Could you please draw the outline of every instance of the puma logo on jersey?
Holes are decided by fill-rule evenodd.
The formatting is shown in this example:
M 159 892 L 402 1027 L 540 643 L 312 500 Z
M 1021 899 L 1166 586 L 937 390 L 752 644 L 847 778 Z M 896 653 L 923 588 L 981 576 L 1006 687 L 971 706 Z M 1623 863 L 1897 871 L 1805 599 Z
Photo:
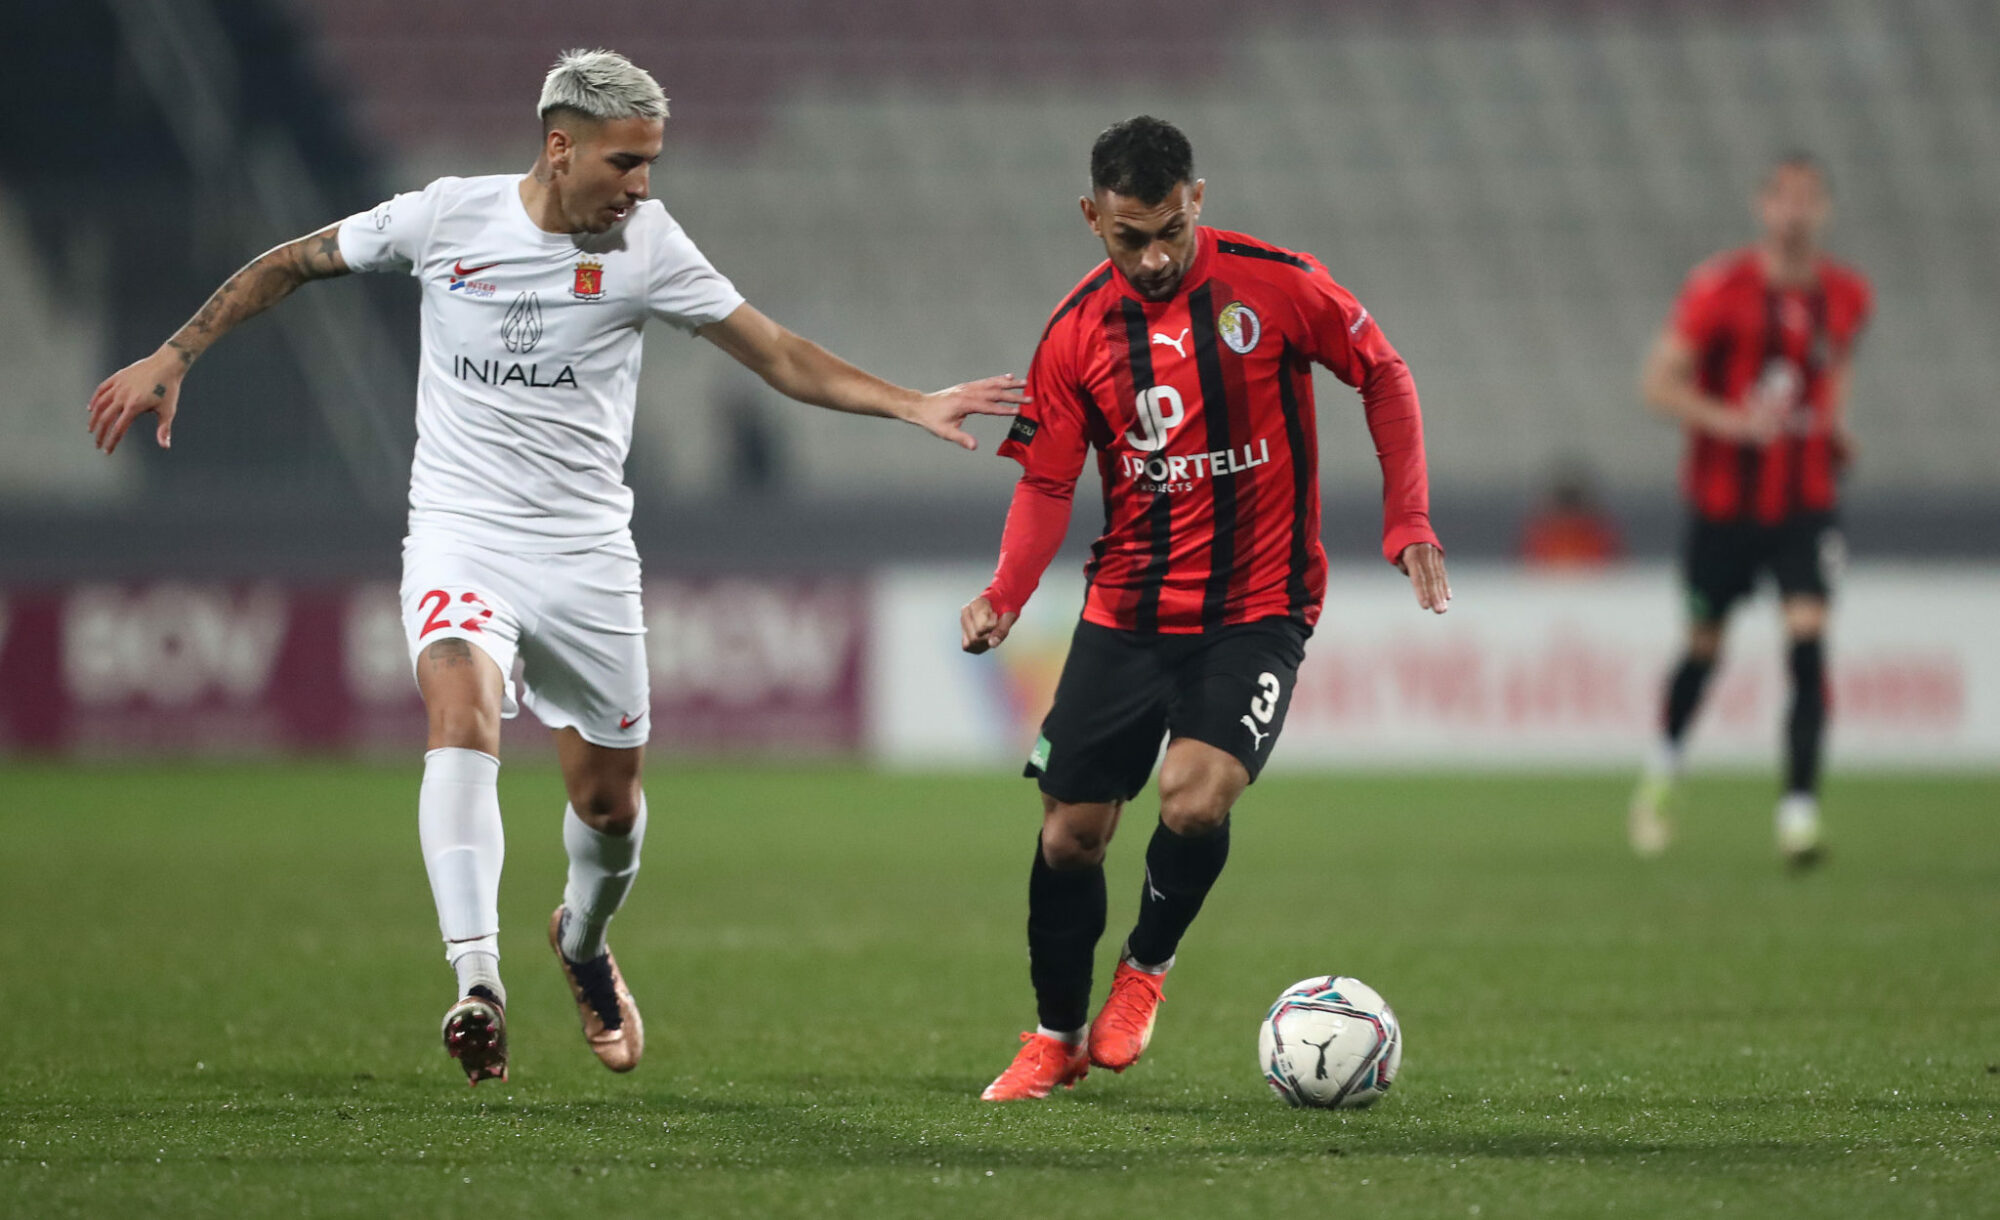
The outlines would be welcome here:
M 1188 328 L 1184 328 L 1178 338 L 1171 338 L 1161 332 L 1154 332 L 1151 337 L 1152 344 L 1158 346 L 1162 345 L 1173 347 L 1179 355 L 1185 358 L 1186 354 L 1183 346 L 1190 332 Z
M 1261 749 L 1262 741 L 1268 736 L 1270 732 L 1260 732 L 1255 721 L 1247 714 L 1240 718 L 1240 722 L 1253 734 L 1253 749 Z

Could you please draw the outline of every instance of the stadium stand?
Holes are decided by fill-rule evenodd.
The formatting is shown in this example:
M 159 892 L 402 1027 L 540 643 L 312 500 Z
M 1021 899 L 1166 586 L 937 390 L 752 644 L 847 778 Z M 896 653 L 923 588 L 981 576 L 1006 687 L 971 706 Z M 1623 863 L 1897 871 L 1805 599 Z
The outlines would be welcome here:
M 1656 553 L 1672 539 L 1675 438 L 1637 403 L 1635 363 L 1685 271 L 1714 249 L 1750 237 L 1747 195 L 1770 155 L 1802 144 L 1831 164 L 1842 212 L 1833 245 L 1875 278 L 1879 309 L 1856 378 L 1855 417 L 1866 450 L 1855 476 L 1856 543 L 1967 552 L 1994 548 L 2000 262 L 1990 202 L 2000 196 L 2000 14 L 1979 0 L 1917 0 L 1890 10 L 1863 0 L 1656 0 L 1612 6 L 1581 0 L 1343 4 L 1338 24 L 1302 0 L 1151 4 L 1144 24 L 1050 0 L 995 7 L 954 0 L 865 0 L 837 6 L 603 1 L 582 12 L 520 0 L 214 0 L 169 6 L 104 0 L 15 13 L 50 51 L 5 83 L 21 104 L 57 88 L 60 64 L 90 65 L 71 131 L 21 124 L 0 141 L 8 195 L 0 246 L 35 251 L 39 270 L 0 295 L 0 322 L 66 334 L 0 369 L 36 403 L 37 423 L 7 423 L 0 538 L 20 567 L 106 553 L 132 531 L 115 512 L 74 538 L 41 491 L 64 465 L 20 457 L 56 445 L 68 392 L 154 341 L 254 248 L 434 175 L 524 169 L 539 76 L 562 45 L 615 44 L 658 72 L 675 105 L 656 191 L 751 298 L 781 320 L 869 367 L 919 386 L 1024 367 L 1042 317 L 1099 255 L 1075 214 L 1088 139 L 1111 120 L 1146 109 L 1186 123 L 1212 187 L 1208 220 L 1317 253 L 1383 320 L 1416 369 L 1428 412 L 1440 512 L 1463 547 L 1505 554 L 1518 516 L 1559 462 L 1591 469 L 1638 553 Z M 632 467 L 642 537 L 713 557 L 756 548 L 780 563 L 831 557 L 823 531 L 783 549 L 804 497 L 822 531 L 839 528 L 890 555 L 930 538 L 948 554 L 990 548 L 1010 465 L 937 451 L 929 439 L 766 401 L 768 428 L 739 427 L 732 406 L 764 393 L 706 345 L 669 341 L 650 350 Z M 386 278 L 317 293 L 344 321 L 321 328 L 315 304 L 202 367 L 203 444 L 132 457 L 191 522 L 323 514 L 322 549 L 371 556 L 393 539 L 406 444 L 415 294 Z M 127 52 L 133 21 L 224 13 L 228 40 L 171 69 L 206 88 L 161 91 Z M 1329 531 L 1366 518 L 1375 476 L 1365 434 L 1326 384 Z M 226 99 L 246 172 L 217 176 L 175 133 L 172 109 L 206 93 Z M 109 192 L 63 171 L 94 130 L 153 152 Z M 750 465 L 778 473 L 757 507 L 727 496 Z M 249 208 L 231 198 L 248 181 L 263 192 Z M 359 509 L 372 524 L 338 548 Z M 337 332 L 374 339 L 321 350 Z M 114 482 L 80 474 L 77 495 Z
M 1719 246 L 1748 238 L 1747 195 L 1766 160 L 1792 145 L 1816 149 L 1832 167 L 1843 213 L 1834 244 L 1876 279 L 1880 304 L 1854 397 L 1868 456 L 1856 474 L 1861 491 L 1979 489 L 2000 465 L 2000 350 L 1989 339 L 2000 305 L 2000 257 L 1983 202 L 2000 194 L 2000 16 L 1976 0 L 1762 4 L 1418 6 L 1423 29 L 1393 28 L 1376 5 L 1331 24 L 1305 4 L 1159 4 L 1143 30 L 1090 29 L 1059 45 L 1042 31 L 1090 16 L 1067 5 L 868 2 L 841 6 L 679 6 L 669 18 L 636 3 L 598 5 L 585 20 L 525 1 L 407 6 L 315 0 L 327 58 L 362 98 L 361 115 L 421 178 L 459 164 L 518 165 L 534 82 L 558 43 L 603 40 L 656 67 L 676 105 L 675 140 L 656 190 L 757 302 L 838 350 L 919 383 L 1023 365 L 1042 315 L 1094 258 L 1074 209 L 1087 139 L 1110 120 L 1144 108 L 1186 121 L 1213 191 L 1208 219 L 1316 252 L 1379 313 L 1417 370 L 1434 426 L 1434 469 L 1441 485 L 1518 489 L 1561 452 L 1586 460 L 1619 493 L 1667 491 L 1675 442 L 1642 412 L 1632 388 L 1635 362 L 1686 269 Z M 917 460 L 921 442 L 800 415 L 787 428 L 803 490 L 839 494 L 895 483 L 939 492 L 1004 484 L 1008 471 Z M 701 408 L 730 375 L 716 360 L 656 348 L 648 379 L 659 408 L 646 439 L 681 491 L 716 490 L 718 430 Z M 1331 447 L 1330 479 L 1367 477 L 1369 459 Z M 938 35 L 976 10 L 987 25 L 976 43 Z

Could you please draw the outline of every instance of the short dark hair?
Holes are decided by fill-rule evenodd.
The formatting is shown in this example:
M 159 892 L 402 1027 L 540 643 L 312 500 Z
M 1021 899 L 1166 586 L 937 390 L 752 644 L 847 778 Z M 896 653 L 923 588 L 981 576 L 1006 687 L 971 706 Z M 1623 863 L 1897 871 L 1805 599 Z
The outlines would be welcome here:
M 1172 124 L 1152 116 L 1142 115 L 1113 124 L 1097 137 L 1091 152 L 1091 183 L 1094 192 L 1107 191 L 1135 198 L 1148 205 L 1159 204 L 1178 184 L 1193 181 L 1192 147 L 1183 133 Z

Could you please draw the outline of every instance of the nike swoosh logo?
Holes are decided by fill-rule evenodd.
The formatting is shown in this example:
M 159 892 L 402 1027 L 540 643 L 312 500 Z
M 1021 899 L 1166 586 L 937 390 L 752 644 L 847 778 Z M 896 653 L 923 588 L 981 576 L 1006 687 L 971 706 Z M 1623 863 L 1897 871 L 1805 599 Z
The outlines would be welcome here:
M 462 279 L 491 268 L 500 265 L 500 260 L 470 268 L 463 267 L 462 260 L 455 262 L 452 274 L 456 278 Z
M 619 726 L 621 730 L 628 729 L 634 726 L 647 715 L 647 711 L 643 711 L 636 716 L 627 716 L 621 715 Z

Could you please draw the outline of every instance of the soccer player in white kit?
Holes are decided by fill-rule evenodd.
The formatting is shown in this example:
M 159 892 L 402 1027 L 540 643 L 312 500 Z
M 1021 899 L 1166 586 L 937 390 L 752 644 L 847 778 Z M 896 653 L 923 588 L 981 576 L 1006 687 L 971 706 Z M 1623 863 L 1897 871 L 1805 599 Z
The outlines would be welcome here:
M 649 192 L 649 169 L 660 153 L 667 102 L 655 80 L 615 52 L 564 53 L 541 90 L 542 151 L 528 176 L 447 177 L 264 254 L 233 275 L 161 349 L 104 380 L 89 402 L 89 425 L 101 450 L 111 451 L 140 414 L 157 414 L 156 442 L 167 447 L 185 370 L 220 336 L 308 281 L 359 271 L 406 271 L 422 283 L 422 363 L 401 600 L 408 643 L 430 726 L 418 813 L 421 845 L 459 998 L 444 1018 L 444 1044 L 472 1082 L 507 1076 L 506 993 L 499 974 L 497 897 L 504 842 L 497 787 L 500 721 L 517 713 L 511 674 L 518 656 L 524 672 L 519 700 L 553 731 L 569 802 L 562 822 L 569 878 L 548 930 L 591 1048 L 610 1070 L 629 1071 L 643 1054 L 642 1020 L 606 943 L 606 928 L 636 877 L 648 817 L 640 777 L 649 703 L 638 559 L 629 531 L 631 494 L 621 477 L 633 425 L 643 322 L 655 316 L 715 344 L 786 395 L 814 406 L 908 421 L 970 450 L 976 443 L 960 427 L 970 413 L 1009 415 L 1023 399 L 1020 380 L 997 376 L 924 395 L 880 380 L 790 332 L 749 305 Z

